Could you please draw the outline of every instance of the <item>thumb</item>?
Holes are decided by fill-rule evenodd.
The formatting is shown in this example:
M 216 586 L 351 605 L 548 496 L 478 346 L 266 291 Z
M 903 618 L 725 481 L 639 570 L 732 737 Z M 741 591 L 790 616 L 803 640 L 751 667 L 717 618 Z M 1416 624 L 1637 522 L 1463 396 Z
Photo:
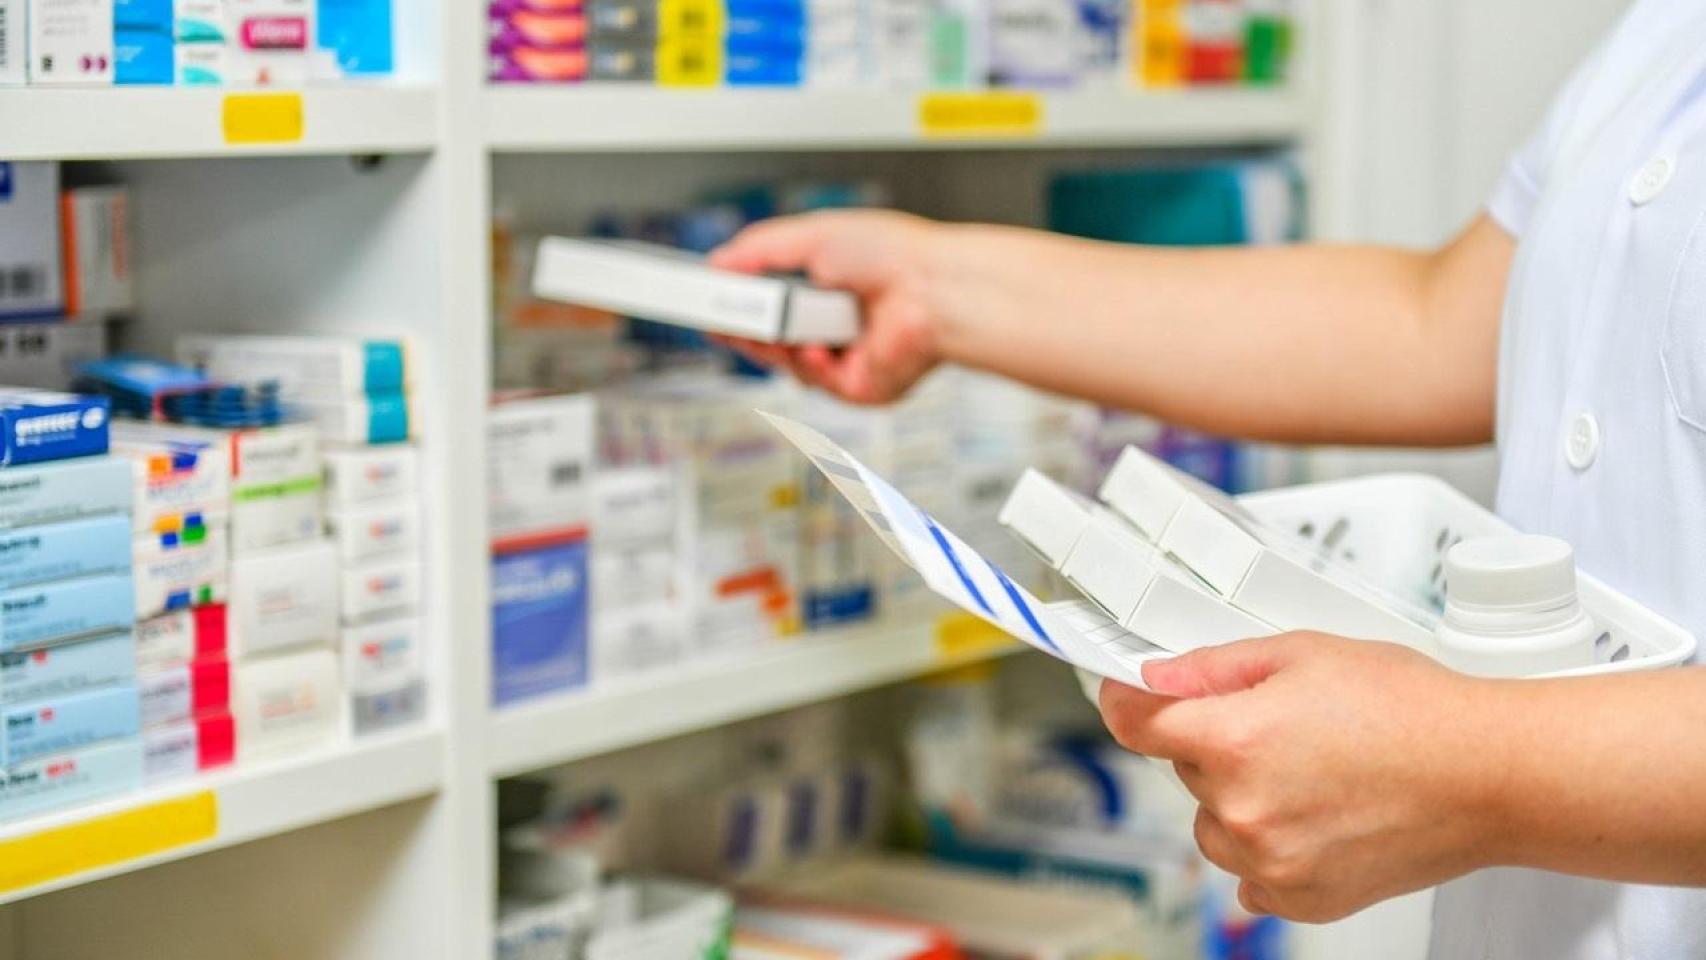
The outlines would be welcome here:
M 1288 665 L 1297 657 L 1296 645 L 1284 636 L 1240 641 L 1218 646 L 1201 648 L 1173 658 L 1147 662 L 1143 668 L 1143 681 L 1154 693 L 1179 698 L 1192 698 L 1227 695 L 1252 688 Z

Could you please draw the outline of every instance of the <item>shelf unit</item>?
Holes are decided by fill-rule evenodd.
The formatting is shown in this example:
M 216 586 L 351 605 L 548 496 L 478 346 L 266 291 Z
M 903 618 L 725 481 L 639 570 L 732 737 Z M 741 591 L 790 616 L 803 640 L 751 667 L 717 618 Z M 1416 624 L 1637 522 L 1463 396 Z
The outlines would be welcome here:
M 27 898 L 427 796 L 441 789 L 444 767 L 444 737 L 436 731 L 401 731 L 353 745 L 273 762 L 229 768 L 188 783 L 171 785 L 0 826 L 0 905 Z M 108 854 L 120 852 L 110 824 L 122 819 L 125 833 L 149 834 L 155 850 L 115 859 Z
M 216 90 L 0 90 L 0 158 L 123 161 L 122 172 L 139 186 L 143 332 L 149 341 L 183 328 L 319 331 L 369 327 L 407 332 L 423 346 L 424 418 L 435 440 L 423 450 L 428 499 L 433 722 L 430 728 L 270 765 L 243 767 L 186 784 L 0 827 L 0 859 L 13 841 L 63 836 L 110 818 L 210 796 L 217 817 L 212 832 L 130 856 L 84 857 L 0 891 L 0 958 L 109 956 L 81 919 L 99 914 L 102 930 L 138 955 L 191 958 L 230 956 L 241 936 L 255 955 L 288 949 L 249 930 L 285 937 L 325 926 L 306 955 L 366 960 L 407 955 L 448 960 L 490 956 L 495 887 L 495 780 L 1015 651 L 1013 643 L 944 646 L 937 627 L 885 625 L 808 638 L 748 660 L 705 664 L 670 677 L 587 691 L 496 713 L 491 712 L 483 419 L 491 395 L 489 235 L 496 164 L 504 157 L 671 153 L 713 156 L 908 151 L 1140 149 L 1284 144 L 1306 148 L 1313 174 L 1344 157 L 1322 120 L 1318 73 L 1329 58 L 1302 49 L 1297 81 L 1287 89 L 1154 92 L 1109 89 L 971 98 L 973 124 L 942 123 L 928 115 L 937 95 L 878 91 L 743 91 L 490 87 L 484 83 L 484 4 L 461 0 L 396 3 L 403 80 L 387 85 L 313 88 L 263 96 Z M 291 882 L 324 890 L 318 897 L 276 898 L 273 885 Z M 208 888 L 216 919 L 205 924 L 188 903 Z M 1313 3 L 1303 10 L 1305 38 L 1317 35 Z M 381 163 L 343 164 L 350 156 L 382 158 Z

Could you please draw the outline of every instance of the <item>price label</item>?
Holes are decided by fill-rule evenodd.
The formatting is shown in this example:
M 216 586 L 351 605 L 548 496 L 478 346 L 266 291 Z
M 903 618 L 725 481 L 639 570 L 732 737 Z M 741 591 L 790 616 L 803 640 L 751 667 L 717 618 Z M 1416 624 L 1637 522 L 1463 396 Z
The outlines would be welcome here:
M 927 137 L 949 138 L 960 137 L 1034 137 L 1041 133 L 1044 120 L 1044 103 L 1040 96 L 1032 93 L 1002 92 L 954 93 L 950 92 L 925 94 L 919 99 L 918 118 L 920 132 Z
M 230 145 L 264 145 L 294 143 L 304 139 L 305 109 L 301 93 L 252 93 L 226 95 L 223 100 L 222 129 L 225 142 Z
M 49 829 L 0 843 L 0 893 L 16 891 L 212 839 L 218 830 L 218 801 L 210 790 Z

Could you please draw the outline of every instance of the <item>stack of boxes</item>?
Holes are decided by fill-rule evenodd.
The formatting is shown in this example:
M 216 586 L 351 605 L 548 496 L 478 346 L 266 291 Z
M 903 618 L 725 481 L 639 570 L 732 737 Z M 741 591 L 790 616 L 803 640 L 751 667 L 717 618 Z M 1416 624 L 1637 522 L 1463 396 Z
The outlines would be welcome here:
M 668 87 L 706 87 L 721 84 L 724 78 L 724 34 L 726 19 L 723 0 L 657 0 L 658 40 L 655 59 L 656 83 Z
M 413 385 L 407 344 L 395 339 L 358 340 L 333 337 L 191 337 L 179 342 L 180 359 L 216 380 L 250 386 L 273 385 L 287 410 L 305 415 L 310 422 L 257 432 L 259 436 L 295 436 L 293 449 L 313 454 L 291 461 L 291 475 L 271 477 L 265 489 L 239 495 L 245 504 L 263 502 L 273 511 L 265 520 L 283 520 L 288 529 L 257 527 L 272 534 L 270 543 L 252 542 L 260 553 L 234 562 L 232 595 L 233 639 L 253 634 L 266 646 L 328 647 L 300 653 L 300 676 L 329 677 L 334 691 L 339 673 L 331 649 L 342 651 L 353 731 L 363 734 L 410 722 L 425 714 L 425 695 L 420 608 L 425 580 L 423 518 L 418 489 L 418 451 L 409 443 L 415 432 Z M 246 617 L 268 615 L 274 573 L 313 566 L 319 569 L 285 578 L 301 588 L 290 623 L 277 633 Z M 317 438 L 325 440 L 324 467 Z
M 310 81 L 389 75 L 393 68 L 391 0 L 0 0 L 0 84 L 83 85 L 223 85 L 243 87 L 299 86 Z
M 591 675 L 599 684 L 679 664 L 687 657 L 687 627 L 684 614 L 685 589 L 678 554 L 679 476 L 673 468 L 652 464 L 635 464 L 622 467 L 600 467 L 593 481 L 593 515 L 598 521 L 591 540 Z
M 499 82 L 572 82 L 586 79 L 588 74 L 588 19 L 581 0 L 490 0 L 488 7 L 488 77 Z
M 588 679 L 588 502 L 594 458 L 594 401 L 587 395 L 514 398 L 496 405 L 488 421 L 489 528 L 492 538 L 492 703 L 497 706 L 580 687 Z
M 586 12 L 589 32 L 588 56 L 588 79 L 593 81 L 654 83 L 657 79 L 658 16 L 656 0 L 587 0 Z
M 0 821 L 135 788 L 142 780 L 141 714 L 134 651 L 135 604 L 130 577 L 131 480 L 128 464 L 108 456 L 107 403 L 102 399 L 8 390 L 0 399 L 0 428 L 4 434 L 5 469 L 0 470 L 0 660 Z
M 204 442 L 141 438 L 123 422 L 114 427 L 113 453 L 129 462 L 132 475 L 132 551 L 138 625 L 137 656 L 146 752 L 145 779 L 158 782 L 228 763 L 234 758 L 235 732 L 230 707 L 230 668 L 225 646 L 225 598 L 228 586 L 229 471 Z

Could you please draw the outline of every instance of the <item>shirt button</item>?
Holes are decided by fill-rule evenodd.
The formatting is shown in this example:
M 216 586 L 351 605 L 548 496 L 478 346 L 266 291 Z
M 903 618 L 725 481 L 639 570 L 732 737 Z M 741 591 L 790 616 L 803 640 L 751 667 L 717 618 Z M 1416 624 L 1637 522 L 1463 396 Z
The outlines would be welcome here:
M 1565 458 L 1571 467 L 1579 472 L 1585 470 L 1595 462 L 1601 443 L 1601 431 L 1597 420 L 1591 413 L 1581 412 L 1573 419 L 1566 437 L 1564 447 Z
M 1676 167 L 1675 159 L 1669 155 L 1659 155 L 1648 160 L 1633 177 L 1629 186 L 1629 197 L 1631 202 L 1637 206 L 1646 204 L 1656 198 L 1665 188 L 1673 177 Z

